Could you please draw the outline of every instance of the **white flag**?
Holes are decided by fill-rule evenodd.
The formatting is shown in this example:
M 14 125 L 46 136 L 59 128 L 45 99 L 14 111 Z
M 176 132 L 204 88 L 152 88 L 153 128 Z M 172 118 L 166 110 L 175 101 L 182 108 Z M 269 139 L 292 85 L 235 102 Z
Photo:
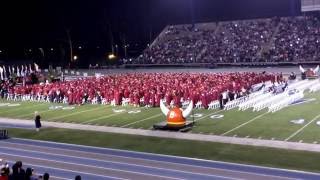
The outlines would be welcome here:
M 319 65 L 313 70 L 314 74 L 317 74 L 319 70 Z
M 12 73 L 11 68 L 10 66 L 8 67 L 9 71 L 9 77 Z
M 31 68 L 31 64 L 29 64 L 29 72 L 32 73 L 33 73 L 32 66 Z
M 28 70 L 27 65 L 24 65 L 24 69 L 26 76 L 28 74 Z
M 2 67 L 0 65 L 0 76 L 1 80 L 4 80 L 3 71 L 4 71 Z
M 22 64 L 21 67 L 21 72 L 20 73 L 23 78 L 25 74 L 24 73 L 24 68 Z
M 35 62 L 34 64 L 36 73 L 37 72 L 39 72 L 39 67 Z
M 303 73 L 305 72 L 305 70 L 300 64 L 299 68 L 302 74 Z
M 20 70 L 18 65 L 17 68 L 17 77 L 20 77 Z
M 3 75 L 4 73 L 4 77 L 6 80 L 7 76 L 6 68 L 3 64 L 3 73 L 4 71 Z

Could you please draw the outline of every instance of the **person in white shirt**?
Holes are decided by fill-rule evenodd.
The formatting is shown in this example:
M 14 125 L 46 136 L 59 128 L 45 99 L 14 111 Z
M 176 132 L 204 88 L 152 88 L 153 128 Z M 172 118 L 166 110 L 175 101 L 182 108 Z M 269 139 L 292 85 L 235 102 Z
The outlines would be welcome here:
M 224 105 L 228 102 L 229 96 L 228 94 L 229 90 L 225 91 L 222 93 L 222 105 Z

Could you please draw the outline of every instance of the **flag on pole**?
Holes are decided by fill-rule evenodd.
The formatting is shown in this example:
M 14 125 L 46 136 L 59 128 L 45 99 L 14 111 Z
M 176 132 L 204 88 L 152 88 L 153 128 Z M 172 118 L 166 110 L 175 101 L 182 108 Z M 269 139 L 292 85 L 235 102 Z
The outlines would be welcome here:
M 5 67 L 3 64 L 4 76 L 5 80 L 7 77 L 6 65 Z
M 21 72 L 20 73 L 23 78 L 25 76 L 24 71 L 24 67 L 25 66 L 21 65 Z
M 4 71 L 2 67 L 0 65 L 0 76 L 1 80 L 4 80 L 3 71 Z
M 20 72 L 19 66 L 17 66 L 17 77 L 21 77 Z
M 24 70 L 26 76 L 28 74 L 28 70 L 27 65 L 24 65 Z
M 39 66 L 35 63 L 34 62 L 35 71 L 38 72 L 39 72 Z
M 9 74 L 10 77 L 12 73 L 10 65 L 8 68 Z
M 29 64 L 29 72 L 32 73 L 33 73 L 32 66 L 31 68 L 31 64 Z

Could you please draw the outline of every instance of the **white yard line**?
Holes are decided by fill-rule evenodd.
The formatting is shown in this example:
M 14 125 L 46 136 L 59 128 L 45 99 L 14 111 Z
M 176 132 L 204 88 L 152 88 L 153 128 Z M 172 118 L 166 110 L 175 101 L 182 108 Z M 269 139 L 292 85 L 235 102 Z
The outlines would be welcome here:
M 15 118 L 21 118 L 29 116 L 29 115 L 33 115 L 35 113 L 33 112 L 31 113 L 30 113 L 18 116 Z M 40 115 L 42 115 L 40 114 L 50 111 L 54 111 L 51 109 L 47 109 L 49 110 L 39 111 L 38 112 Z M 48 108 L 49 108 L 49 107 L 48 106 Z
M 74 115 L 83 113 L 93 111 L 100 109 L 105 108 L 105 106 L 101 106 L 99 107 L 87 110 L 81 111 L 79 111 L 72 113 L 60 116 L 55 117 L 50 119 L 47 120 L 50 121 L 63 118 L 70 116 L 73 116 Z
M 258 116 L 257 116 L 250 120 L 232 129 L 220 135 L 222 135 L 223 136 L 229 133 L 242 127 L 250 123 L 263 116 L 269 113 L 267 112 L 266 112 L 262 114 Z
M 134 122 L 121 126 L 122 128 L 127 127 L 131 125 L 135 124 L 148 120 L 159 116 L 163 114 L 162 113 L 158 113 L 160 114 L 157 114 L 147 118 Z M 195 120 L 195 122 L 205 118 L 212 115 L 216 114 L 224 110 L 220 110 L 218 111 L 217 111 L 213 113 L 206 115 L 200 118 Z
M 10 113 L 22 110 L 23 109 L 27 109 L 39 106 L 42 106 L 44 104 L 34 104 L 36 105 L 32 105 L 27 107 L 21 107 L 24 105 L 21 105 L 15 108 L 14 107 L 10 107 L 15 109 L 10 109 L 6 111 L 2 112 L 0 112 L 0 114 L 3 113 Z
M 81 123 L 81 124 L 85 124 L 99 120 L 115 116 L 120 115 L 128 112 L 126 111 L 122 112 L 112 114 L 105 116 L 101 116 L 101 117 L 86 121 Z M 134 110 L 138 110 L 142 108 L 135 108 L 137 109 L 132 109 L 129 111 Z
M 150 117 L 137 121 L 123 125 L 122 127 L 121 125 L 122 128 L 127 127 L 131 125 L 139 123 L 147 120 L 152 119 L 161 115 L 163 114 L 161 113 L 154 115 Z
M 292 134 L 287 138 L 284 140 L 287 141 L 291 139 L 299 133 L 313 122 L 319 118 L 320 116 L 320 114 L 315 117 L 308 123 L 298 130 Z
M 223 109 L 218 111 L 217 111 L 213 113 L 206 115 L 200 118 L 195 120 L 195 122 L 199 121 L 205 118 L 218 113 L 224 111 Z
M 85 124 L 99 120 L 111 117 L 122 114 L 126 113 L 124 112 L 120 112 L 122 113 L 117 113 L 108 115 L 106 116 L 102 116 L 98 118 L 93 119 L 88 121 L 83 122 L 80 124 Z

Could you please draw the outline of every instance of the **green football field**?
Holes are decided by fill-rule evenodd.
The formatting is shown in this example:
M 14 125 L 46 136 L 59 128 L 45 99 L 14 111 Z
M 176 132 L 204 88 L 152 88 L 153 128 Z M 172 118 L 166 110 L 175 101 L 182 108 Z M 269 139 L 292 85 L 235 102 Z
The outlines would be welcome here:
M 189 120 L 193 120 L 197 123 L 189 133 L 196 133 L 243 137 L 301 142 L 310 143 L 320 143 L 320 126 L 316 124 L 320 119 L 320 93 L 305 93 L 305 100 L 313 100 L 304 103 L 290 106 L 274 113 L 269 113 L 265 110 L 258 112 L 254 112 L 250 109 L 246 111 L 240 111 L 236 109 L 226 111 L 222 110 L 211 110 L 195 109 L 193 113 L 194 118 L 189 117 Z M 165 116 L 161 113 L 160 108 L 148 108 L 142 107 L 138 108 L 129 106 L 125 107 L 120 106 L 114 107 L 107 105 L 94 105 L 70 106 L 62 104 L 57 104 L 13 101 L 0 100 L 0 117 L 7 117 L 21 119 L 27 119 L 32 120 L 35 111 L 39 111 L 43 121 L 49 121 L 73 123 L 108 126 L 143 129 L 152 129 L 153 124 L 165 120 Z M 300 124 L 295 124 L 290 121 L 305 119 L 304 123 Z

